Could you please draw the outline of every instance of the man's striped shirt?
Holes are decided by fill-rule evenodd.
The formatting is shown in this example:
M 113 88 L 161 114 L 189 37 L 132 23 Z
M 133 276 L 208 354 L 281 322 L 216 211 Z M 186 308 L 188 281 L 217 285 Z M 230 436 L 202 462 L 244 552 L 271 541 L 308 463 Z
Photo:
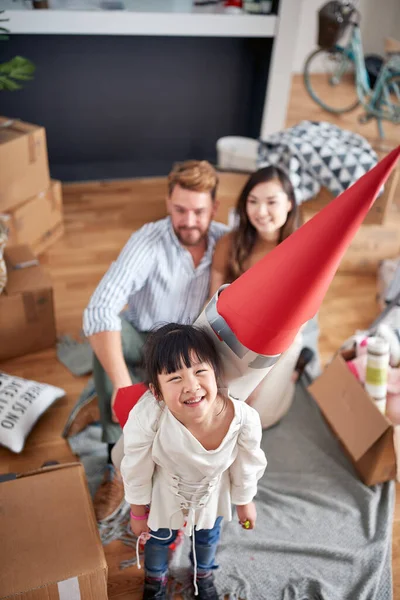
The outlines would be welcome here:
M 209 292 L 210 270 L 215 242 L 229 230 L 226 225 L 212 221 L 209 228 L 207 249 L 199 265 L 195 269 L 191 254 L 180 243 L 173 229 L 170 216 L 161 220 L 145 225 L 131 236 L 115 262 L 113 262 L 96 289 L 84 313 L 83 328 L 86 336 L 101 332 L 121 329 L 120 313 L 127 304 L 127 310 L 124 315 L 138 331 L 149 331 L 155 326 L 168 322 L 191 323 L 197 318 L 203 308 Z

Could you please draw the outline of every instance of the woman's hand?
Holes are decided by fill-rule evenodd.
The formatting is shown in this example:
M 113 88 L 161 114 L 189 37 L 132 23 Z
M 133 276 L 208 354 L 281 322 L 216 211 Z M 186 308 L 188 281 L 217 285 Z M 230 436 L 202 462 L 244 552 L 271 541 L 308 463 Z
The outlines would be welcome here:
M 257 517 L 256 507 L 253 501 L 245 505 L 240 505 L 236 506 L 237 515 L 239 520 L 239 524 L 245 529 L 254 529 Z

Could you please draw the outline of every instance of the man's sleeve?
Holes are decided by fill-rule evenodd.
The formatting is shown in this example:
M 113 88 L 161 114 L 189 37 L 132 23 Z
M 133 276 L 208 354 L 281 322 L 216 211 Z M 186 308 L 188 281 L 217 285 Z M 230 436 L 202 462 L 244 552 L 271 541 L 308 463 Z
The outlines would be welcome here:
M 152 231 L 153 223 L 144 226 L 138 231 L 132 234 L 116 261 L 113 262 L 95 290 L 83 315 L 83 330 L 86 336 L 105 331 L 121 331 L 121 325 L 119 314 L 127 303 L 129 296 L 143 287 L 149 275 L 154 263 L 154 235 Z

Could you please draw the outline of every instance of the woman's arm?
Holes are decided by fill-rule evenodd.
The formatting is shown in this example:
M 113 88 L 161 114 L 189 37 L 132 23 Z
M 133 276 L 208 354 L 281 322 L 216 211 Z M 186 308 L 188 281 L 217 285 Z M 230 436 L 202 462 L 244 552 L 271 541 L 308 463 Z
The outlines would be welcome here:
M 210 286 L 209 299 L 211 299 L 218 290 L 226 281 L 225 274 L 217 270 L 212 266 L 211 268 L 210 281 Z
M 230 252 L 232 241 L 232 236 L 230 232 L 220 238 L 216 244 L 211 267 L 210 280 L 210 286 L 209 299 L 211 299 L 221 286 L 227 282 L 227 276 Z

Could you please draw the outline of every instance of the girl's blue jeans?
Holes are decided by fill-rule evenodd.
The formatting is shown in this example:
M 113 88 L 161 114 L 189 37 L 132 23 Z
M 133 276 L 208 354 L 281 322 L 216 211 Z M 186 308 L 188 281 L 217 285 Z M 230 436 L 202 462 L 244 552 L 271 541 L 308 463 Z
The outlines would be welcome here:
M 146 542 L 144 549 L 146 575 L 153 578 L 162 578 L 167 575 L 168 567 L 168 561 L 169 545 L 176 540 L 178 531 L 173 529 L 171 537 L 169 529 L 162 528 L 156 531 L 149 532 L 162 540 L 151 538 Z M 216 567 L 215 562 L 215 557 L 218 543 L 220 536 L 222 517 L 218 517 L 212 529 L 195 530 L 194 534 L 197 565 L 197 571 L 199 576 L 204 575 Z M 191 553 L 190 558 L 193 566 L 193 557 Z

